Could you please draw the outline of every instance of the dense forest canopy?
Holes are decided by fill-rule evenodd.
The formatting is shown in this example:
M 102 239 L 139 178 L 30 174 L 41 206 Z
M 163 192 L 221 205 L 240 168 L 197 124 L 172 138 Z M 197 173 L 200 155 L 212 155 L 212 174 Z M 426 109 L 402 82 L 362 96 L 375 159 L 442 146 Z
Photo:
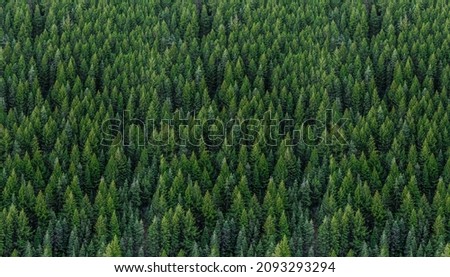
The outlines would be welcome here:
M 0 256 L 450 256 L 450 138 L 449 101 L 450 69 L 450 3 L 446 0 L 317 0 L 305 1 L 283 0 L 135 0 L 131 1 L 111 0 L 0 0 Z M 233 141 L 238 135 L 229 130 L 219 144 L 197 137 L 203 131 L 195 122 L 255 119 L 265 123 L 269 116 L 278 122 L 294 122 L 273 133 L 266 124 L 257 124 L 256 135 Z M 331 143 L 295 141 L 296 133 L 311 118 L 323 123 L 331 112 L 334 121 L 319 128 L 307 128 L 318 139 L 325 133 L 342 139 Z M 153 120 L 150 137 L 170 142 L 163 145 L 137 143 L 145 134 L 140 120 L 122 121 L 125 113 L 132 119 Z M 124 132 L 110 134 L 105 141 L 104 122 L 119 122 Z M 264 143 L 263 136 L 275 134 L 276 143 Z M 166 119 L 185 124 L 184 128 L 167 123 Z M 125 133 L 130 143 L 122 143 Z M 200 143 L 182 143 L 187 139 Z M 335 125 L 343 118 L 346 124 Z

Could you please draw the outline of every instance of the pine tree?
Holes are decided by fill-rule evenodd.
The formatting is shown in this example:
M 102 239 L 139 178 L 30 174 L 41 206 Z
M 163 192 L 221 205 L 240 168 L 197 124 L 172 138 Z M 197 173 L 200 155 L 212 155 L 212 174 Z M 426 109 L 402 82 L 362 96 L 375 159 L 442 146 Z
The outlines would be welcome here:
M 290 250 L 288 241 L 286 236 L 283 236 L 283 237 L 280 243 L 278 243 L 275 249 L 274 256 L 279 257 L 289 257 L 291 256 L 291 252 Z
M 118 238 L 116 237 L 118 236 L 114 236 L 113 240 L 106 246 L 106 249 L 104 255 L 106 257 L 118 257 L 122 256 Z

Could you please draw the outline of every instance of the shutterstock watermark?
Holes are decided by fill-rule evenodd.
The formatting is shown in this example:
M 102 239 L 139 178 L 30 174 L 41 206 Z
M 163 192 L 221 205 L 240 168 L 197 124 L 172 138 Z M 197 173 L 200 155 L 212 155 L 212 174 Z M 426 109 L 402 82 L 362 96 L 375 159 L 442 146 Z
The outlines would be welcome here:
M 101 145 L 108 146 L 121 144 L 125 146 L 135 146 L 142 147 L 150 145 L 155 146 L 166 146 L 170 145 L 185 146 L 197 146 L 204 145 L 214 147 L 240 145 L 249 145 L 257 143 L 262 143 L 268 146 L 276 146 L 283 142 L 290 147 L 301 143 L 308 146 L 327 145 L 342 145 L 347 144 L 343 127 L 348 119 L 344 118 L 336 119 L 333 110 L 329 109 L 321 118 L 311 118 L 298 123 L 293 119 L 274 119 L 271 112 L 266 112 L 261 119 L 255 118 L 244 119 L 240 118 L 234 118 L 223 120 L 215 118 L 201 119 L 194 114 L 189 113 L 182 117 L 178 115 L 171 118 L 156 119 L 152 118 L 145 119 L 133 117 L 131 112 L 127 110 L 123 112 L 121 118 L 112 118 L 104 121 L 101 126 L 102 136 Z

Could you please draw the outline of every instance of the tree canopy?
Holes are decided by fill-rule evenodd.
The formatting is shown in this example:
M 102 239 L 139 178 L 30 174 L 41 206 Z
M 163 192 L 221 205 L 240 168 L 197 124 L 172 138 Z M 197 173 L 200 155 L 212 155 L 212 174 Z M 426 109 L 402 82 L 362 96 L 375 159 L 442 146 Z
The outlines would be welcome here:
M 191 1 L 145 0 L 122 1 L 116 0 L 42 1 L 0 0 L 0 256 L 392 256 L 448 256 L 450 247 L 450 123 L 449 113 L 450 57 L 450 3 L 444 0 L 388 0 L 344 1 L 203 0 Z M 235 131 L 233 120 L 246 132 Z M 309 130 L 299 136 L 298 130 Z

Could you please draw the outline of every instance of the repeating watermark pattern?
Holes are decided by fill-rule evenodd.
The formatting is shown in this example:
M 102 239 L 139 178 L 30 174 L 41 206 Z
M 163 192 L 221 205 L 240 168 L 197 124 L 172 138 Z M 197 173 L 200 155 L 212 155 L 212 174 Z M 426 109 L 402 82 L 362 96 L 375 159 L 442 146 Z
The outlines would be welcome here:
M 249 145 L 257 143 L 263 143 L 268 146 L 277 146 L 283 141 L 288 146 L 303 144 L 308 146 L 327 145 L 343 145 L 347 144 L 343 127 L 349 119 L 345 118 L 334 119 L 335 115 L 332 110 L 328 109 L 321 119 L 311 118 L 299 123 L 292 119 L 274 119 L 271 112 L 267 112 L 262 119 L 251 118 L 247 119 L 234 118 L 224 121 L 216 118 L 204 119 L 197 118 L 195 114 L 188 114 L 183 118 L 165 118 L 158 120 L 151 118 L 144 119 L 132 117 L 132 113 L 126 109 L 123 113 L 121 118 L 112 118 L 104 121 L 101 126 L 102 136 L 101 145 L 108 146 L 121 144 L 125 146 L 137 146 L 142 147 L 150 145 L 157 146 L 177 145 L 182 146 L 198 146 L 202 144 L 212 147 L 240 145 Z

